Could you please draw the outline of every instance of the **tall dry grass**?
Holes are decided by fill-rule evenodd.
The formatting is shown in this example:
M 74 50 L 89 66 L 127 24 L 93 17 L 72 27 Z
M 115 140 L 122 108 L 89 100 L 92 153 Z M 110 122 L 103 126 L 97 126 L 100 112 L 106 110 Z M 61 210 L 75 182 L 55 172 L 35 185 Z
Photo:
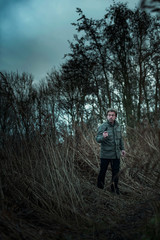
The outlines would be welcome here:
M 99 153 L 100 147 L 95 140 L 95 133 L 77 128 L 75 137 L 71 136 L 64 137 L 64 142 L 56 145 L 51 137 L 47 136 L 43 137 L 37 136 L 32 142 L 28 142 L 21 140 L 17 146 L 8 143 L 1 153 L 0 171 L 1 175 L 0 189 L 1 197 L 0 222 L 0 237 L 3 239 L 93 239 L 133 239 L 152 235 L 159 236 L 158 224 L 157 221 L 152 229 L 148 234 L 146 227 L 151 226 L 150 222 L 158 218 L 160 211 L 160 160 L 159 162 L 160 145 L 159 130 L 150 126 L 146 126 L 143 130 L 142 126 L 136 129 L 127 128 L 127 136 L 124 140 L 127 153 L 126 157 L 121 159 L 120 184 L 121 196 L 114 195 L 109 191 L 111 172 L 109 167 L 106 177 L 106 184 L 104 190 L 97 189 L 96 185 L 99 168 Z

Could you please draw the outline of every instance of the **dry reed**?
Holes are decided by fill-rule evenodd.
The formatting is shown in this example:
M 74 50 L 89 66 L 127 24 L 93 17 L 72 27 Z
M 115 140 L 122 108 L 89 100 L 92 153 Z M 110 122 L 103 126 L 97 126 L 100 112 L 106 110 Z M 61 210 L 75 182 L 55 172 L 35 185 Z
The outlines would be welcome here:
M 78 142 L 76 137 L 66 136 L 63 143 L 55 144 L 52 138 L 48 136 L 35 138 L 33 142 L 27 142 L 24 140 L 16 147 L 8 145 L 2 151 L 0 187 L 1 198 L 0 221 L 0 235 L 1 239 L 66 239 L 116 239 L 127 240 L 143 237 L 147 234 L 145 227 L 148 226 L 150 219 L 160 213 L 160 196 L 159 192 L 160 186 L 160 165 L 159 156 L 160 150 L 159 146 L 158 131 L 150 126 L 144 129 L 127 129 L 127 137 L 125 141 L 127 156 L 121 159 L 120 184 L 121 196 L 114 195 L 109 191 L 111 172 L 109 168 L 106 178 L 106 186 L 104 190 L 97 189 L 96 185 L 99 168 L 99 146 L 95 141 L 95 134 L 86 130 L 82 132 L 80 128 L 75 129 L 78 134 Z M 160 225 L 155 225 L 155 234 L 159 236 L 157 228 Z

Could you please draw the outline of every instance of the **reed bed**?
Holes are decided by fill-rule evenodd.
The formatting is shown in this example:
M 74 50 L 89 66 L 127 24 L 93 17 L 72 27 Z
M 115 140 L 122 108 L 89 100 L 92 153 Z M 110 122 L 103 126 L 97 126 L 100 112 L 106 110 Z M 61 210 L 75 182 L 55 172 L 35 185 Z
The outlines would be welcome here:
M 159 129 L 148 126 L 145 128 L 127 129 L 127 137 L 125 137 L 125 145 L 127 153 L 126 157 L 121 159 L 120 184 L 121 195 L 114 195 L 109 191 L 111 172 L 109 168 L 107 173 L 105 189 L 101 190 L 96 187 L 97 177 L 99 170 L 99 146 L 95 141 L 95 134 L 86 130 L 76 129 L 76 136 L 66 136 L 62 143 L 56 144 L 52 138 L 47 135 L 43 137 L 38 136 L 32 141 L 21 140 L 18 145 L 8 143 L 1 151 L 0 184 L 1 203 L 0 214 L 0 239 L 44 239 L 48 240 L 53 239 L 111 239 L 115 240 L 150 239 L 158 239 L 160 235 L 159 229 L 160 201 L 160 160 L 159 162 L 160 148 Z

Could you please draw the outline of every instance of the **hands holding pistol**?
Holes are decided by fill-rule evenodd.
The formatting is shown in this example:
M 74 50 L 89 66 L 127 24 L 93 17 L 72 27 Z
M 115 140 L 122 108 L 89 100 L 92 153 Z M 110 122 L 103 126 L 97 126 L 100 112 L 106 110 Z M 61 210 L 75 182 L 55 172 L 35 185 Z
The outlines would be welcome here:
M 104 138 L 108 137 L 108 133 L 109 132 L 105 131 L 104 130 L 103 135 Z

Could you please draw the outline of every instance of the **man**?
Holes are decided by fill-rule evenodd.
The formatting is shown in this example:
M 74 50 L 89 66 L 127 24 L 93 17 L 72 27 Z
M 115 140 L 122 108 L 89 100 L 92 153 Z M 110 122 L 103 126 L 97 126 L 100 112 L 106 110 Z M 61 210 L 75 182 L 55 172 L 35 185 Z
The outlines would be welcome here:
M 104 187 L 105 177 L 106 173 L 109 163 L 111 164 L 112 174 L 111 191 L 116 193 L 119 194 L 118 181 L 118 176 L 120 165 L 120 155 L 125 156 L 124 144 L 123 143 L 121 131 L 119 123 L 116 121 L 117 115 L 117 111 L 114 109 L 108 109 L 107 114 L 107 121 L 102 124 L 98 129 L 98 133 L 96 139 L 97 142 L 101 144 L 101 149 L 100 158 L 101 162 L 100 167 L 100 171 L 98 176 L 98 180 L 97 187 L 103 189 Z

